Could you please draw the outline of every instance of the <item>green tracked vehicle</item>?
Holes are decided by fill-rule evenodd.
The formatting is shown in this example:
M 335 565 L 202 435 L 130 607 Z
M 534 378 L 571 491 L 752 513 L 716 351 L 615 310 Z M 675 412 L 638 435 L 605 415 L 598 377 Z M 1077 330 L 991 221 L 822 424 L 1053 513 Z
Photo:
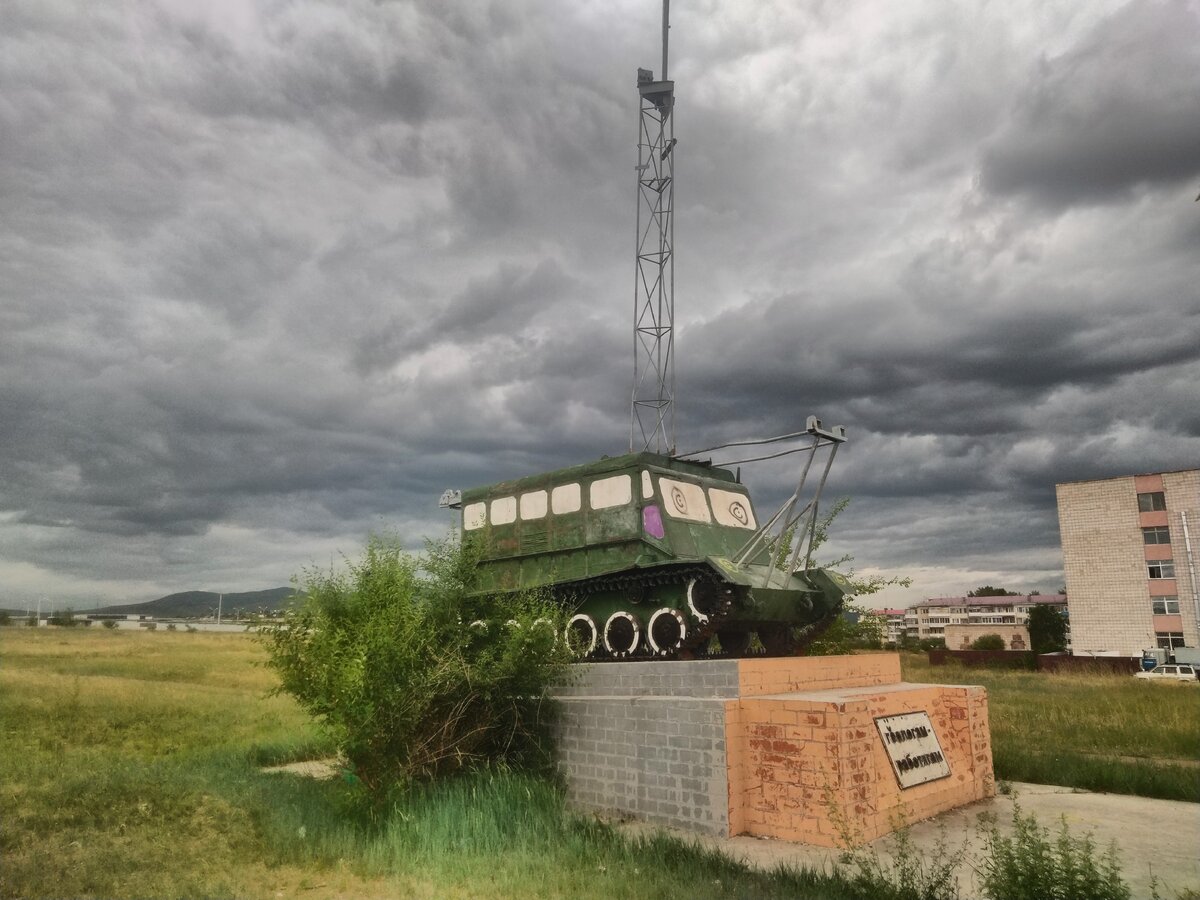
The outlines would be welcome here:
M 622 659 L 704 655 L 715 636 L 724 655 L 745 655 L 756 633 L 764 652 L 778 656 L 799 651 L 839 615 L 850 586 L 843 575 L 813 566 L 804 549 L 810 547 L 824 474 L 813 498 L 801 507 L 799 501 L 817 449 L 830 447 L 825 474 L 838 445 L 845 440 L 844 429 L 824 430 L 814 417 L 803 434 L 812 438 L 800 486 L 781 510 L 762 523 L 738 472 L 706 461 L 641 451 L 537 475 L 443 495 L 441 506 L 462 508 L 462 538 L 479 546 L 478 591 L 490 593 L 546 587 L 572 613 L 565 637 L 585 656 Z M 782 545 L 796 537 L 795 547 Z

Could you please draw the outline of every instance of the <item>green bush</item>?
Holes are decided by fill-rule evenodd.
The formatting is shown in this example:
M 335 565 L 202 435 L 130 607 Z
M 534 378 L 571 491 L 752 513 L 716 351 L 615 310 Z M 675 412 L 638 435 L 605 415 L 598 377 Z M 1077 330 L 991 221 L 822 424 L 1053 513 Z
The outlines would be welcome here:
M 992 651 L 1001 651 L 1006 649 L 1005 641 L 999 634 L 985 634 L 975 639 L 970 646 L 971 650 Z
M 74 611 L 70 608 L 59 612 L 50 614 L 48 618 L 48 624 L 53 626 L 64 627 L 73 627 L 78 625 L 78 621 L 74 618 Z
M 1019 805 L 1013 804 L 1013 834 L 1010 838 L 1000 834 L 994 823 L 985 832 L 986 855 L 983 860 L 980 878 L 986 896 L 995 900 L 1129 900 L 1132 892 L 1121 877 L 1117 849 L 1115 844 L 1098 857 L 1090 834 L 1079 838 L 1071 836 L 1064 818 L 1056 839 L 1052 840 L 1048 829 L 1040 825 L 1033 815 L 1024 816 Z
M 547 686 L 564 676 L 571 656 L 562 640 L 564 617 L 560 609 L 538 594 L 476 595 L 473 590 L 476 555 L 450 541 L 430 545 L 423 559 L 405 553 L 396 540 L 373 537 L 359 560 L 348 560 L 346 572 L 309 570 L 299 579 L 305 602 L 287 613 L 283 622 L 264 631 L 261 638 L 282 681 L 279 690 L 293 695 L 308 712 L 319 719 L 356 776 L 378 801 L 394 787 L 483 764 L 544 765 L 549 762 L 549 728 L 554 707 L 546 698 Z
M 117 622 L 114 620 L 102 620 L 101 624 L 104 628 L 109 629 L 113 629 L 117 628 Z

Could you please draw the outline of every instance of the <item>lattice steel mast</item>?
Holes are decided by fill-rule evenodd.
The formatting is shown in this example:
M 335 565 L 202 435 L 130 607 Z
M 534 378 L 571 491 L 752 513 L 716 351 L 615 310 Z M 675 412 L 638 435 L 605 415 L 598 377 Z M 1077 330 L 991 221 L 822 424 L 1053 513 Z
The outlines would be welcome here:
M 673 152 L 676 142 L 673 133 L 673 82 L 668 79 L 669 0 L 663 0 L 661 80 L 656 81 L 651 70 L 638 68 L 639 114 L 637 228 L 634 312 L 634 376 L 631 410 L 630 451 L 643 449 L 670 454 L 675 452 L 673 319 L 674 315 L 673 242 Z

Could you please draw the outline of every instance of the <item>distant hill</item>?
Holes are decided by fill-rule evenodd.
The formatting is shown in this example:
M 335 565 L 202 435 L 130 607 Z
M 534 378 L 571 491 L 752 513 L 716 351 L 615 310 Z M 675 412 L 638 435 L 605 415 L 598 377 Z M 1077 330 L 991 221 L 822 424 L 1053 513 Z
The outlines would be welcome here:
M 168 595 L 158 599 L 135 604 L 113 605 L 85 612 L 90 613 L 137 614 L 159 617 L 202 617 L 215 614 L 220 596 L 217 592 L 201 591 L 188 591 Z M 223 615 L 231 617 L 238 611 L 243 615 L 269 612 L 290 606 L 289 600 L 296 595 L 292 587 L 280 587 L 265 590 L 236 593 L 225 593 L 221 602 Z

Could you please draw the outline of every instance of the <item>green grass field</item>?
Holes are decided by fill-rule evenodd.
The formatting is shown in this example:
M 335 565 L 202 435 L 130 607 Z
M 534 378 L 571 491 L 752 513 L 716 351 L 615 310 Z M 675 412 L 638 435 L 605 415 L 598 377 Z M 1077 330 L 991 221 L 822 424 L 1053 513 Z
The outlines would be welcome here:
M 248 636 L 165 632 L 0 628 L 0 858 L 0 896 L 137 898 L 520 897 L 889 897 L 886 887 L 851 883 L 837 876 L 789 871 L 753 872 L 724 858 L 662 836 L 633 841 L 603 823 L 567 812 L 555 787 L 515 773 L 476 776 L 416 792 L 381 816 L 372 817 L 353 783 L 261 772 L 262 764 L 329 755 L 318 732 L 289 698 L 267 696 L 275 681 L 261 648 Z M 932 669 L 913 658 L 905 661 L 909 679 L 986 683 L 990 688 L 999 777 L 1042 781 L 1063 759 L 1093 761 L 1105 772 L 1182 769 L 1193 785 L 1197 769 L 1163 764 L 1164 759 L 1197 760 L 1200 691 L 1120 680 Z M 1021 770 L 1033 758 L 1044 770 Z
M 1150 682 L 1116 674 L 1058 674 L 966 668 L 960 665 L 930 666 L 924 654 L 902 654 L 903 676 L 907 681 L 982 684 L 988 689 L 995 772 L 997 779 L 1071 786 L 1083 789 L 1200 802 L 1200 685 Z
M 234 635 L 0 628 L 0 798 L 5 820 L 0 834 L 0 897 L 142 898 L 503 897 L 866 897 L 887 895 L 826 875 L 793 872 L 755 873 L 722 857 L 662 836 L 632 841 L 609 826 L 568 812 L 556 787 L 516 774 L 472 777 L 414 793 L 400 806 L 373 820 L 351 782 L 262 773 L 261 764 L 328 755 L 316 731 L 290 699 L 266 696 L 275 681 L 260 647 L 249 637 Z

